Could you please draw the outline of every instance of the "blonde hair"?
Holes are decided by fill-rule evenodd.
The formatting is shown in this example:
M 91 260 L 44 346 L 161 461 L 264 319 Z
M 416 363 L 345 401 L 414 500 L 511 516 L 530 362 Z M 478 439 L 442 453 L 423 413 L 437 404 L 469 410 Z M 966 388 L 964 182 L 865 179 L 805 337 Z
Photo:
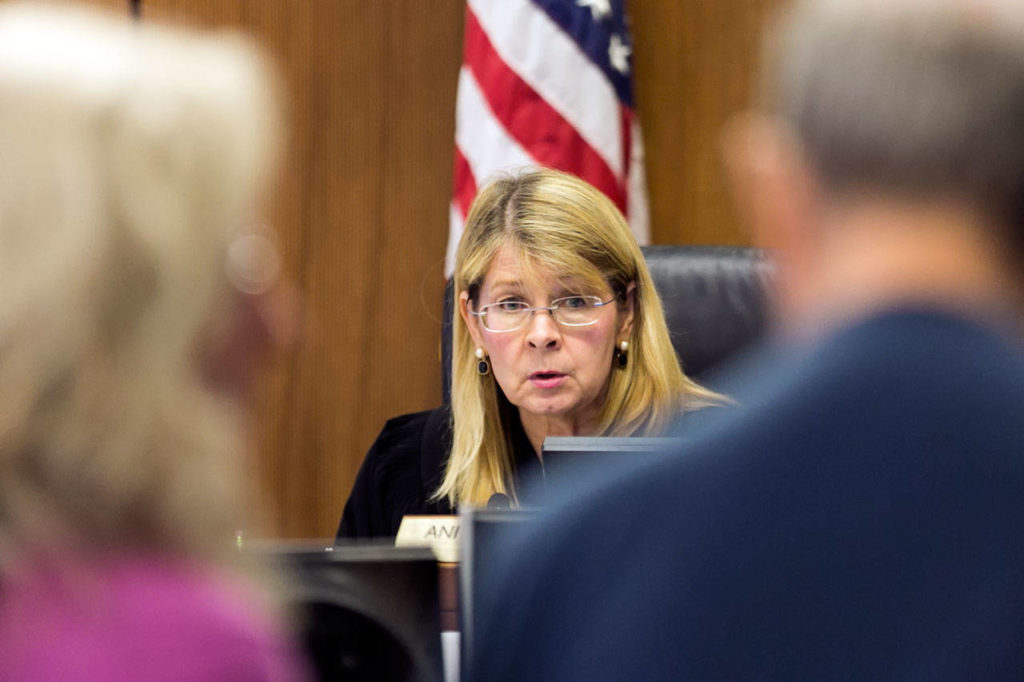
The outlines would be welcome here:
M 472 205 L 456 255 L 454 291 L 467 293 L 474 302 L 493 258 L 504 245 L 514 245 L 526 269 L 572 273 L 586 285 L 597 287 L 609 286 L 622 304 L 629 286 L 635 284 L 635 301 L 627 367 L 611 371 L 606 399 L 598 419 L 597 436 L 659 435 L 681 412 L 720 403 L 722 398 L 685 377 L 671 343 L 660 301 L 642 255 L 622 215 L 605 195 L 576 177 L 549 169 L 537 169 L 499 178 L 482 189 Z M 453 317 L 452 398 L 453 444 L 445 475 L 436 497 L 447 499 L 452 504 L 483 504 L 495 492 L 514 496 L 509 430 L 515 411 L 491 375 L 480 377 L 468 327 L 457 310 Z
M 227 399 L 217 396 L 200 375 L 198 354 L 219 317 L 228 314 L 231 294 L 224 268 L 226 251 L 273 162 L 274 98 L 261 58 L 241 40 L 193 36 L 77 9 L 8 4 L 0 8 L 0 272 L 5 279 L 0 298 L 0 561 L 53 548 L 149 547 L 176 554 L 224 557 L 230 552 L 244 490 L 239 426 Z

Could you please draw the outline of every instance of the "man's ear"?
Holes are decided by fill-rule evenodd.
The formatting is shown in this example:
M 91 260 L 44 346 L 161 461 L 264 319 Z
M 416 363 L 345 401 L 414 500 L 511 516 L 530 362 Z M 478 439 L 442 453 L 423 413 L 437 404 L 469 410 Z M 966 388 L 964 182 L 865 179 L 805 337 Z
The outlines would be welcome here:
M 819 258 L 820 222 L 820 195 L 817 182 L 796 137 L 787 126 L 764 115 L 748 113 L 740 116 L 729 123 L 723 132 L 723 157 L 738 212 L 751 230 L 754 245 L 770 250 L 778 267 L 777 290 L 777 303 L 783 316 L 799 313 L 807 303 Z
M 754 243 L 763 248 L 788 251 L 814 232 L 815 183 L 795 137 L 786 126 L 766 116 L 747 112 L 729 122 L 723 132 L 723 157 L 735 202 L 742 217 L 751 230 Z
M 469 296 L 467 291 L 462 291 L 459 295 L 458 305 L 460 314 L 464 321 L 474 343 L 478 347 L 483 347 L 483 342 L 476 316 L 470 315 L 469 308 Z

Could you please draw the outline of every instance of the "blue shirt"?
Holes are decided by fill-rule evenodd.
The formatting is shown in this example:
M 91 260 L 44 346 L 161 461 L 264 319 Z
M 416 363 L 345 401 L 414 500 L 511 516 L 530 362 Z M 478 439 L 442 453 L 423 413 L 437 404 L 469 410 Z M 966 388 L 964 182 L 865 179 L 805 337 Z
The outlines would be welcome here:
M 1019 339 L 951 315 L 925 310 L 899 310 L 877 316 L 841 330 L 813 347 L 761 368 L 737 395 L 742 407 L 710 423 L 694 445 L 640 469 L 603 477 L 548 511 L 535 527 L 512 538 L 494 563 L 495 579 L 479 598 L 483 605 L 471 680 L 877 679 L 1020 679 L 1024 674 L 1024 366 Z

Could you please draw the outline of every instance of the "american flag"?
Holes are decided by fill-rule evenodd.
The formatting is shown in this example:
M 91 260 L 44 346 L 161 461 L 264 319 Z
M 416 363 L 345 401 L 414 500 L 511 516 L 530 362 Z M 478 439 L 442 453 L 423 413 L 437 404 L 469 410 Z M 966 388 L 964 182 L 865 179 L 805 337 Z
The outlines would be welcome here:
M 463 59 L 458 82 L 453 190 L 445 276 L 452 275 L 455 252 L 469 207 L 479 187 L 493 172 L 537 165 L 556 168 L 577 175 L 606 193 L 627 217 L 639 243 L 647 243 L 649 235 L 642 144 L 638 123 L 634 115 L 631 70 L 632 43 L 626 22 L 625 0 L 467 0 Z

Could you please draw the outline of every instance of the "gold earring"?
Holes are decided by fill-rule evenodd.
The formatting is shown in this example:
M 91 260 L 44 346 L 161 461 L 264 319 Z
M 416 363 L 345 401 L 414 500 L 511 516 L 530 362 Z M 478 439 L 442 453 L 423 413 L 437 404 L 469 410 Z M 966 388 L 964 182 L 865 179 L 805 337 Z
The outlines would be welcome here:
M 478 375 L 485 376 L 490 373 L 490 366 L 487 357 L 483 348 L 477 347 L 475 351 L 475 355 L 478 360 L 477 367 Z

